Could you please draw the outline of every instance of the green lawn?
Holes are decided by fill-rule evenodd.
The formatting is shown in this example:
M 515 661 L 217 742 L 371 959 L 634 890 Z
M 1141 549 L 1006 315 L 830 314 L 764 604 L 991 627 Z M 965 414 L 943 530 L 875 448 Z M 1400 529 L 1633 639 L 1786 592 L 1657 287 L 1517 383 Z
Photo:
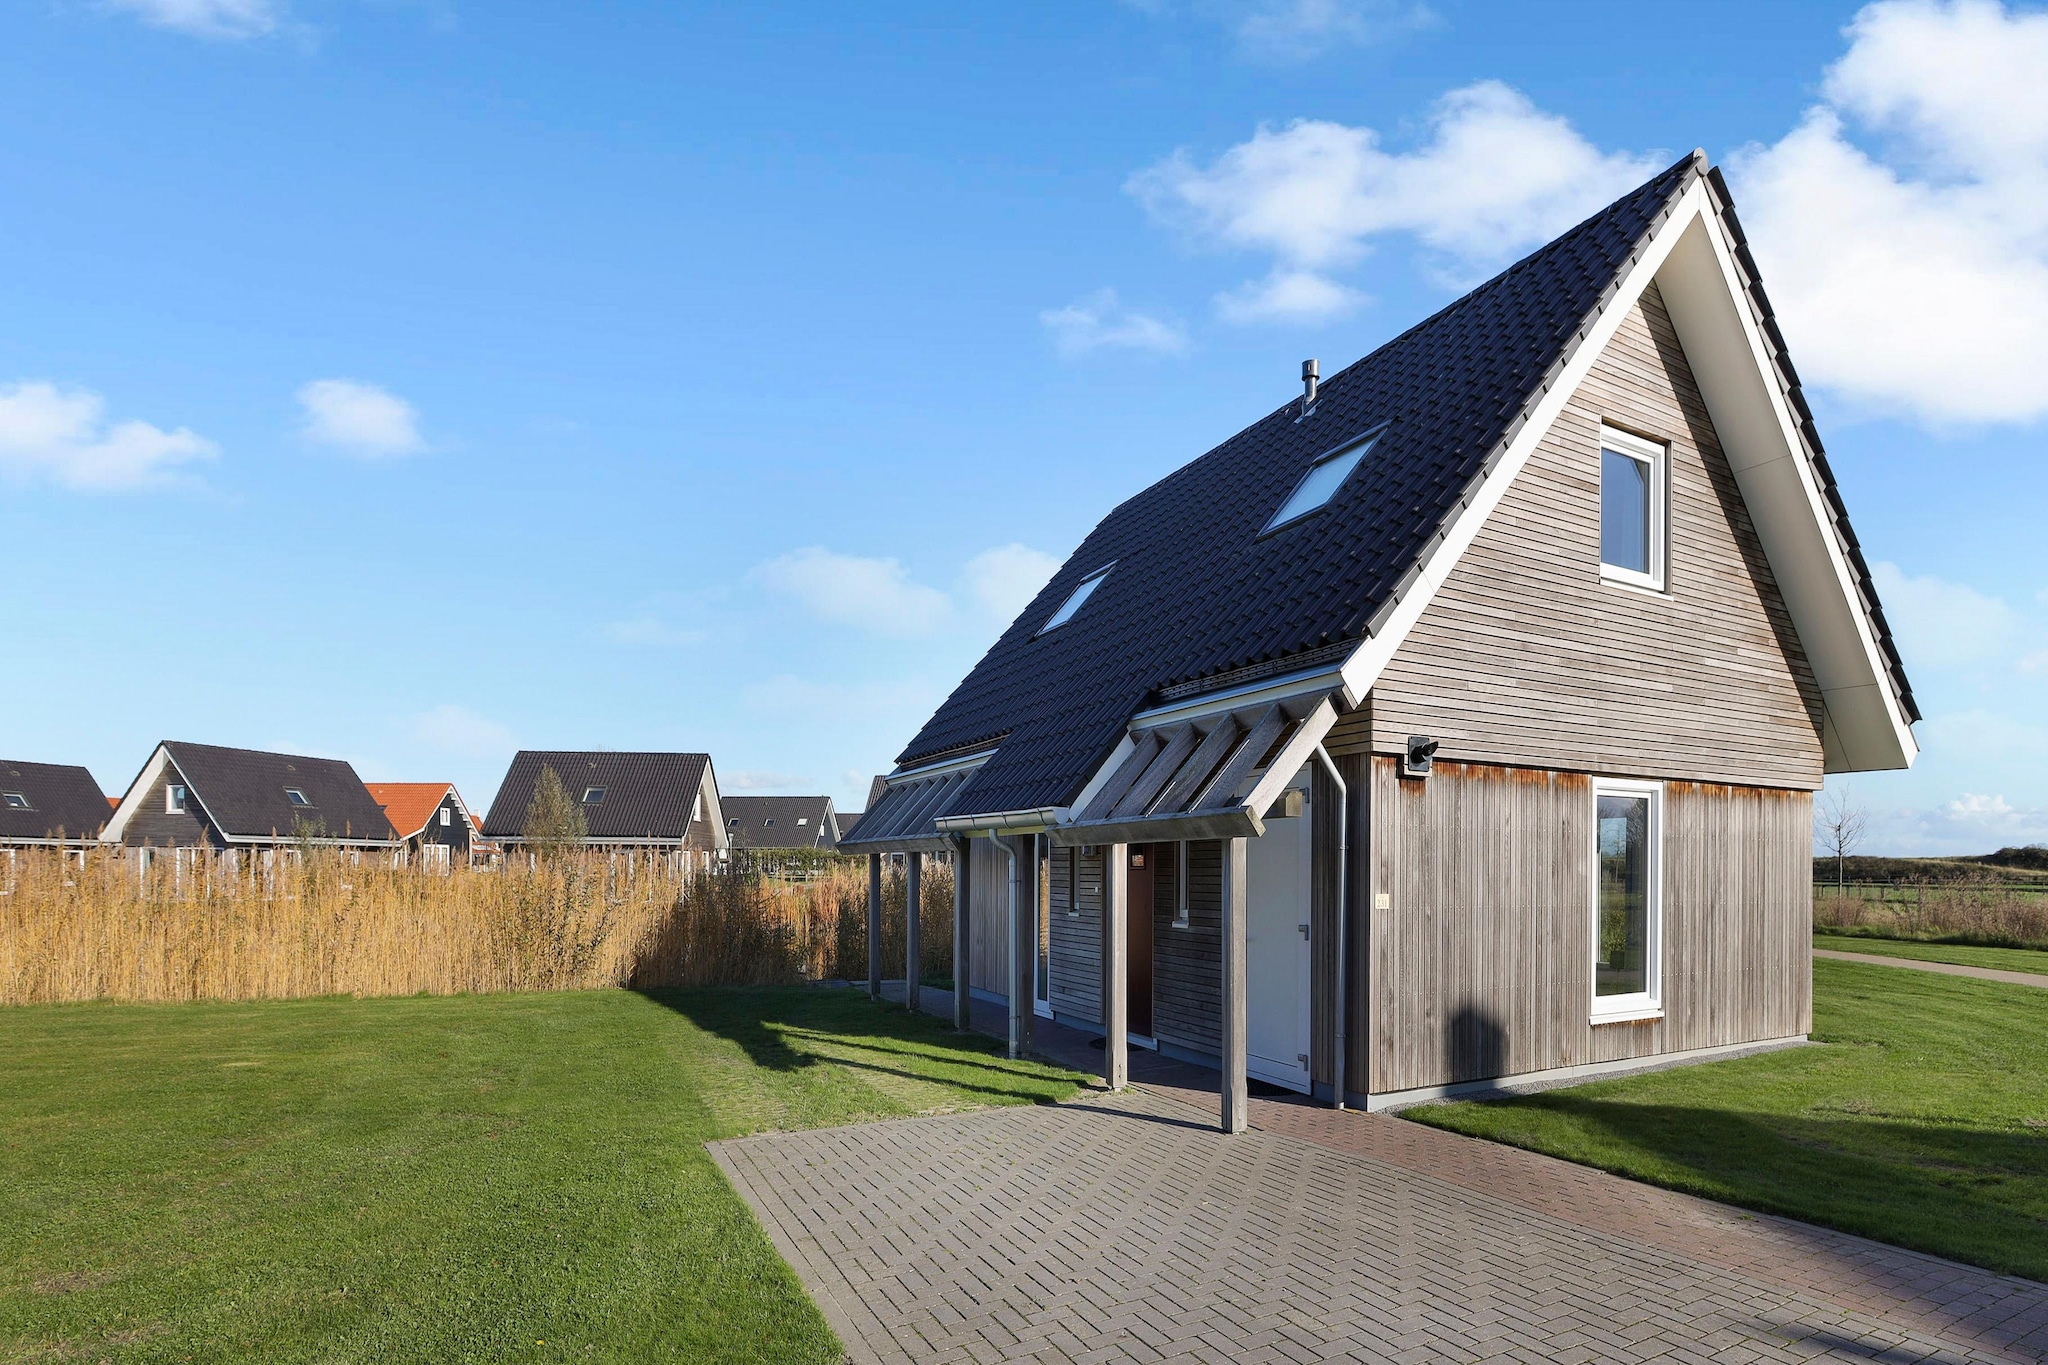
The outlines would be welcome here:
M 0 1361 L 289 1361 L 638 1360 L 836 1362 L 842 1356 L 827 1326 L 702 1148 L 706 1139 L 963 1107 L 1061 1099 L 1075 1088 L 1067 1072 L 1004 1060 L 982 1043 L 846 990 L 699 991 L 652 998 L 624 992 L 175 1006 L 73 1006 L 0 1009 Z
M 1816 960 L 1814 1046 L 1490 1102 L 1430 1106 L 1406 1111 L 1410 1119 L 1544 1152 L 1646 1181 L 2048 1281 L 2048 990 L 1880 966 Z
M 1813 941 L 1816 948 L 1840 951 L 2048 975 L 2048 952 L 2030 949 L 1941 944 L 1880 938 L 1872 936 L 1833 934 L 1816 934 Z

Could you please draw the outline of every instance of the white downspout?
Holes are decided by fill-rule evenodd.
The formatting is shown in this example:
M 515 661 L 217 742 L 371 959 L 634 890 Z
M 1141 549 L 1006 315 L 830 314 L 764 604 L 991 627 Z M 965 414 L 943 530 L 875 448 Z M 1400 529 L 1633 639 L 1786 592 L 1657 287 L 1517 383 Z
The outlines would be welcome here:
M 1336 936 L 1335 982 L 1333 1008 L 1333 1046 L 1332 1067 L 1334 1108 L 1345 1109 L 1347 1042 L 1346 1018 L 1348 1011 L 1347 984 L 1348 788 L 1323 744 L 1319 741 L 1314 751 L 1338 790 L 1338 880 L 1335 912 Z
M 1021 1057 L 1023 1048 L 1023 1019 L 1021 1011 L 1027 1007 L 1019 987 L 1020 975 L 1018 928 L 1022 890 L 1019 854 L 1013 842 L 1015 836 L 991 835 L 992 841 L 1008 860 L 1008 887 L 1006 922 L 1007 954 L 1011 959 L 1006 988 L 1008 999 L 1008 1055 L 1012 1060 Z

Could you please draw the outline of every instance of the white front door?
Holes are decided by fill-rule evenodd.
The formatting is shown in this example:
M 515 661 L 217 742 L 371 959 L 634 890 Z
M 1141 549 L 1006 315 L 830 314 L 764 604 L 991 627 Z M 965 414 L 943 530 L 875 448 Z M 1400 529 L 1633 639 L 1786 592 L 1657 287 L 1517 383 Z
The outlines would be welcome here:
M 1295 785 L 1301 789 L 1301 816 L 1285 817 L 1285 796 L 1265 819 L 1265 836 L 1247 839 L 1247 1071 L 1250 1076 L 1303 1093 L 1310 1090 L 1310 895 L 1311 823 L 1305 776 Z

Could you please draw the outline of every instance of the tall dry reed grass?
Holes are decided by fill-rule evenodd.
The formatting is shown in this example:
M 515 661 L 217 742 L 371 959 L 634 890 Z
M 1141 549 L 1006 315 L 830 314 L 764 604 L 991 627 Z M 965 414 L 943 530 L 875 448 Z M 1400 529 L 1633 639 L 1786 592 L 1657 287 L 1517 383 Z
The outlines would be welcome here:
M 585 853 L 496 869 L 441 872 L 356 862 L 334 849 L 237 862 L 196 853 L 143 860 L 97 849 L 83 856 L 27 849 L 0 864 L 0 1004 L 112 999 L 142 1001 L 432 994 L 615 987 L 781 984 L 867 976 L 866 861 L 834 858 L 811 863 L 801 880 L 769 873 L 743 854 L 711 872 L 679 872 L 663 861 Z M 927 979 L 949 975 L 951 872 L 936 866 L 924 874 L 923 957 Z M 884 947 L 887 975 L 902 975 L 904 880 L 900 869 L 884 881 Z
M 1930 884 L 1815 886 L 1813 916 L 1815 929 L 1827 932 L 1921 941 L 2048 949 L 2048 894 L 2006 884 L 1934 883 Z

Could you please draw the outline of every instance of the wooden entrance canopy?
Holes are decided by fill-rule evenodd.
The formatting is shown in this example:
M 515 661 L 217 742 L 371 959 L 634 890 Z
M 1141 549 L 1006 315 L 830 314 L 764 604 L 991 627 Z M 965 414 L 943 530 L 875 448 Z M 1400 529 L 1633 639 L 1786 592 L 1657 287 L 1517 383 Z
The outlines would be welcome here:
M 1304 764 L 1308 763 L 1338 717 L 1332 692 L 1324 691 L 1181 720 L 1165 716 L 1152 727 L 1133 730 L 1131 750 L 1077 818 L 1050 831 L 1054 844 L 1077 845 L 1257 837 L 1264 834 L 1264 814 Z

